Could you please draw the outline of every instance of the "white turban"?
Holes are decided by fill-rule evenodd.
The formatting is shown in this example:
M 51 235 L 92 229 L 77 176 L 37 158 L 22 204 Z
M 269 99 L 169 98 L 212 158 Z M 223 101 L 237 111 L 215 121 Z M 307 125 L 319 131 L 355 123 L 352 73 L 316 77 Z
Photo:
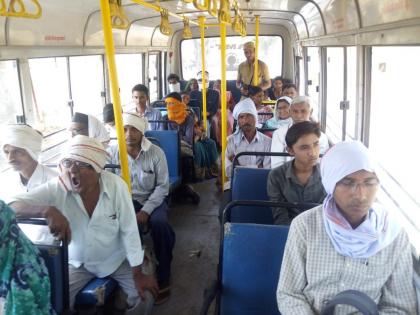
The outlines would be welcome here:
M 145 132 L 148 128 L 148 122 L 146 118 L 140 117 L 138 115 L 129 113 L 124 113 L 123 116 L 123 122 L 124 126 L 127 125 L 128 125 L 132 126 L 138 130 L 144 135 Z
M 320 167 L 322 182 L 325 190 L 329 195 L 333 195 L 336 184 L 342 179 L 348 175 L 361 170 L 365 170 L 369 172 L 375 172 L 376 166 L 375 162 L 373 161 L 367 148 L 359 141 L 344 141 L 336 144 L 325 153 L 321 160 Z
M 233 116 L 235 120 L 238 120 L 240 114 L 246 113 L 251 114 L 255 117 L 256 123 L 258 122 L 258 114 L 254 103 L 251 98 L 246 98 L 239 102 L 238 102 L 234 108 L 233 112 Z
M 108 132 L 105 127 L 98 119 L 91 115 L 87 115 L 88 117 L 88 131 L 89 137 L 94 138 L 104 143 L 110 141 L 110 137 Z
M 38 160 L 41 150 L 43 138 L 41 134 L 31 127 L 27 125 L 8 125 L 5 129 L 3 135 L 3 149 L 5 145 L 9 145 L 20 148 L 25 149 L 28 153 L 34 160 Z
M 90 164 L 94 168 L 97 173 L 101 172 L 106 162 L 107 156 L 108 155 L 104 148 L 103 144 L 96 139 L 92 138 L 82 135 L 77 135 L 70 139 L 66 148 L 61 157 L 61 161 L 65 159 L 71 159 Z

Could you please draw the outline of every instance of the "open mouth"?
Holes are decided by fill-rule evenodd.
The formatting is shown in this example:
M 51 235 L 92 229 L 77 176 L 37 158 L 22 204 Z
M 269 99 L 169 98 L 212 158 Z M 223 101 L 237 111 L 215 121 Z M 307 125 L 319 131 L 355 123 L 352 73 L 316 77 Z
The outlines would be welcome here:
M 76 189 L 80 187 L 80 179 L 74 176 L 71 176 L 71 181 L 73 188 L 77 188 Z

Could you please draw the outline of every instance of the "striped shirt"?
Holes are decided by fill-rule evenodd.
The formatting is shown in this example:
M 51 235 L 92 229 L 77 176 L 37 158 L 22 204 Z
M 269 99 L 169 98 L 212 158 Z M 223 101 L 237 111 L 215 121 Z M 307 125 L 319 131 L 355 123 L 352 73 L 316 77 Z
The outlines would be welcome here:
M 406 233 L 402 230 L 392 243 L 375 255 L 367 259 L 356 259 L 343 256 L 336 252 L 324 228 L 322 206 L 319 206 L 303 213 L 293 220 L 287 241 L 282 264 L 277 292 L 277 301 L 281 315 L 319 314 L 326 303 L 340 292 L 351 289 L 363 292 L 373 299 L 377 303 L 380 314 L 417 314 L 417 304 L 413 282 L 413 271 L 411 249 Z M 334 314 L 354 314 L 354 309 L 347 306 L 338 306 Z

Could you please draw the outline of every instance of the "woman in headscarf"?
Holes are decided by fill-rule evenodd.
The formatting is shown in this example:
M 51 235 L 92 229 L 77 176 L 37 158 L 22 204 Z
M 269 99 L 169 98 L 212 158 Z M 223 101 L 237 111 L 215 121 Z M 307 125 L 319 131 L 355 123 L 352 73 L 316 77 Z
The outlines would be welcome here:
M 38 251 L 19 228 L 16 222 L 14 212 L 2 201 L 0 201 L 0 308 L 0 314 L 14 315 L 29 314 L 39 315 L 54 314 L 51 304 L 50 295 L 50 282 L 47 269 Z
M 291 126 L 293 122 L 291 117 L 290 116 L 290 107 L 292 100 L 292 99 L 286 96 L 283 96 L 278 99 L 276 103 L 275 108 L 274 116 L 265 122 L 265 128 L 274 129 L 276 129 L 282 126 Z

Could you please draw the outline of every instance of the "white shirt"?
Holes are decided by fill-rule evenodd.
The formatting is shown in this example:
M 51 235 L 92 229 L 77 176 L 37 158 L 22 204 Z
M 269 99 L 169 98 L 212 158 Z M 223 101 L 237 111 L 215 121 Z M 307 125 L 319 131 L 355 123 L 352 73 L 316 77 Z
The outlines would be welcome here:
M 6 172 L 2 174 L 2 177 L 0 193 L 0 198 L 6 203 L 10 203 L 10 201 L 15 195 L 30 191 L 51 179 L 57 177 L 58 175 L 57 171 L 41 164 L 39 162 L 28 182 L 24 186 L 19 172 L 11 170 Z
M 273 133 L 272 137 L 271 148 L 271 152 L 282 152 L 287 153 L 286 147 L 287 147 L 285 139 L 287 131 L 292 125 L 284 125 L 279 128 Z M 291 157 L 275 156 L 271 156 L 271 168 L 277 167 L 292 159 Z M 324 154 L 329 148 L 328 137 L 321 131 L 321 136 L 319 140 L 320 150 L 320 154 Z
M 108 276 L 116 270 L 126 258 L 132 267 L 142 264 L 144 255 L 138 229 L 134 210 L 129 192 L 124 181 L 117 175 L 104 171 L 100 174 L 100 195 L 94 211 L 90 219 L 79 194 L 72 192 L 65 192 L 60 185 L 58 179 L 52 180 L 28 193 L 16 196 L 15 201 L 21 201 L 35 205 L 47 205 L 54 206 L 65 215 L 70 224 L 72 239 L 69 245 L 69 263 L 77 268 L 83 264 L 85 268 L 98 277 Z

